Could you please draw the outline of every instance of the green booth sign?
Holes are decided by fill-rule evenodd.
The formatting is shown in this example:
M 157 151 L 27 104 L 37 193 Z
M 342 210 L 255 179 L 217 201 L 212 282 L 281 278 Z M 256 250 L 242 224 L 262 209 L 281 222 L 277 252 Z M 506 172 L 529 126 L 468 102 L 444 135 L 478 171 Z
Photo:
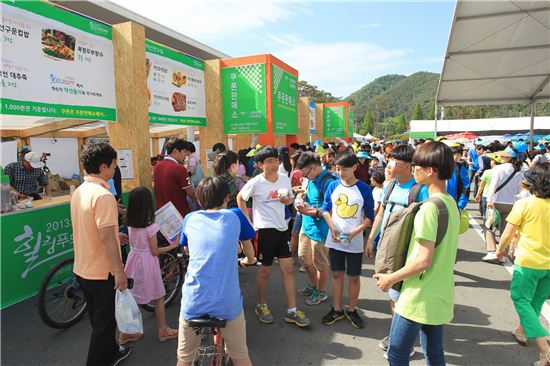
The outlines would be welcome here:
M 36 294 L 43 279 L 51 268 L 63 260 L 73 256 L 73 239 L 69 204 L 62 205 L 10 214 L 0 216 L 2 249 L 1 256 L 1 307 L 3 308 L 30 297 Z
M 323 111 L 323 117 L 324 137 L 331 137 L 342 138 L 346 137 L 345 133 L 346 119 L 346 107 L 342 106 L 324 106 Z
M 227 134 L 267 133 L 266 96 L 266 64 L 251 64 L 221 69 L 224 133 Z
M 273 129 L 274 133 L 287 134 L 297 134 L 297 121 L 298 117 L 297 112 L 297 78 L 276 65 L 272 65 L 272 97 L 273 119 Z

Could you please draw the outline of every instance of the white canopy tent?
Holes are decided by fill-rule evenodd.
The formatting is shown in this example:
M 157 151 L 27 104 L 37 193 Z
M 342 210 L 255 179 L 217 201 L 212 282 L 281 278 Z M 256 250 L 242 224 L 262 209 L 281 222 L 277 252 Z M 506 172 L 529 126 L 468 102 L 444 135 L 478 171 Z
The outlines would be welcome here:
M 536 101 L 550 101 L 550 1 L 469 1 L 459 0 L 456 6 L 444 62 L 436 97 L 436 112 L 439 106 L 530 103 L 531 108 L 531 137 L 534 123 L 535 105 Z M 438 129 L 436 113 L 435 133 Z

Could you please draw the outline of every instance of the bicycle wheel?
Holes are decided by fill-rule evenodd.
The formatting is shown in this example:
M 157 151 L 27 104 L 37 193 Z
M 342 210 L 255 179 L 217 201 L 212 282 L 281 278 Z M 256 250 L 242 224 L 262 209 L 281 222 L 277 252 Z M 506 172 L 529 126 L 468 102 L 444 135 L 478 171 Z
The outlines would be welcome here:
M 87 304 L 85 300 L 83 292 L 73 272 L 73 267 L 74 259 L 70 258 L 53 267 L 48 273 L 40 286 L 38 300 L 38 309 L 40 317 L 44 323 L 53 328 L 61 329 L 69 327 L 79 321 L 84 315 L 87 309 Z
M 161 271 L 161 274 L 166 293 L 164 299 L 165 307 L 168 307 L 176 298 L 181 288 L 184 279 L 185 269 L 182 259 L 178 258 L 170 252 L 159 254 L 158 258 Z M 151 303 L 139 305 L 146 311 L 153 312 L 155 308 L 154 302 L 149 302 Z

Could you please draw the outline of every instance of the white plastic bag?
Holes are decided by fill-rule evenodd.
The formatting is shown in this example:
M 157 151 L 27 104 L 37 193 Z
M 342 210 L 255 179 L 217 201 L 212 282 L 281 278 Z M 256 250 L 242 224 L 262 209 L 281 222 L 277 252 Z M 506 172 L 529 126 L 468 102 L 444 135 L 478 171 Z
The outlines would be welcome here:
M 115 300 L 115 316 L 118 328 L 122 333 L 143 333 L 143 329 L 142 316 L 138 306 L 133 296 L 130 291 L 127 289 L 123 291 L 117 290 Z

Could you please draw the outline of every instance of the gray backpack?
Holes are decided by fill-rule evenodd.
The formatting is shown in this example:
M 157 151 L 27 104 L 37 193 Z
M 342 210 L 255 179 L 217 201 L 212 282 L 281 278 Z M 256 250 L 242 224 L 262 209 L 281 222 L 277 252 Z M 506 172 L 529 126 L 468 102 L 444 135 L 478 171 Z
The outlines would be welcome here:
M 448 225 L 448 211 L 444 201 L 436 197 L 432 197 L 423 202 L 413 202 L 407 207 L 401 210 L 393 212 L 389 216 L 385 225 L 382 229 L 380 242 L 377 251 L 375 261 L 375 273 L 392 273 L 402 268 L 405 264 L 411 238 L 414 226 L 414 220 L 417 213 L 421 206 L 425 202 L 432 202 L 437 206 L 438 212 L 438 225 L 435 246 L 437 247 L 443 239 L 446 233 Z M 398 282 L 391 287 L 399 292 L 403 282 Z

